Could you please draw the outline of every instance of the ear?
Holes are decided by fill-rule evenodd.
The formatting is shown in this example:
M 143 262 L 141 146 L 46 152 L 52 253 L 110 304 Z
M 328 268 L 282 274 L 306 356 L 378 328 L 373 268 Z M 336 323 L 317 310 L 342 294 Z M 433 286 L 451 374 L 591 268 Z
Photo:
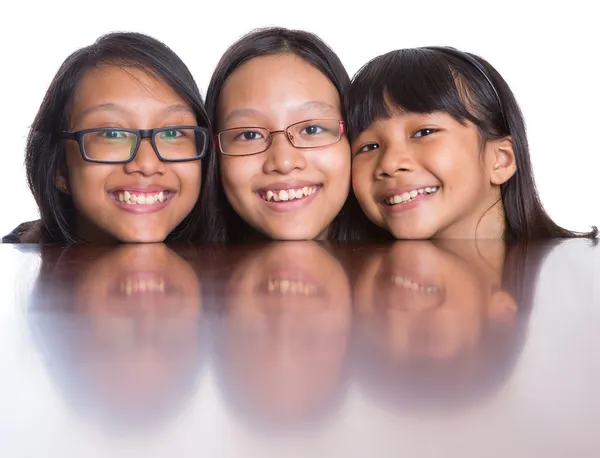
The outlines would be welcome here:
M 489 165 L 488 163 L 491 184 L 499 186 L 509 180 L 515 173 L 517 169 L 513 145 L 511 137 L 505 137 L 492 142 L 491 142 L 490 146 L 492 149 L 489 156 Z
M 66 173 L 63 172 L 65 171 L 58 171 L 55 177 L 55 185 L 59 190 L 61 192 L 65 194 L 70 195 L 70 189 Z
M 510 294 L 503 290 L 497 290 L 492 293 L 489 303 L 487 313 L 489 322 L 494 325 L 501 326 L 511 325 L 513 322 L 518 309 L 515 301 Z

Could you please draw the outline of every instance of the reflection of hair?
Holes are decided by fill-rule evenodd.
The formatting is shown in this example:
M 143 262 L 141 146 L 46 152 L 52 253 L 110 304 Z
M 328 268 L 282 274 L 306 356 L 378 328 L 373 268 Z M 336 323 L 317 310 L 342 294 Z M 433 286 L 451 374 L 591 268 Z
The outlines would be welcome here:
M 529 246 L 525 245 L 508 245 L 503 269 L 502 288 L 513 297 L 517 306 L 515 321 L 510 325 L 494 327 L 484 321 L 480 341 L 474 349 L 462 353 L 456 358 L 445 361 L 393 362 L 386 355 L 384 349 L 375 346 L 359 336 L 356 349 L 359 374 L 366 389 L 384 404 L 399 410 L 460 408 L 474 404 L 491 395 L 505 383 L 512 373 L 522 351 L 526 338 L 528 321 L 534 301 L 536 285 L 543 262 L 556 244 Z
M 217 123 L 217 112 L 219 98 L 224 85 L 232 73 L 246 62 L 258 57 L 289 54 L 297 55 L 318 69 L 335 87 L 343 103 L 343 96 L 350 82 L 349 76 L 339 58 L 330 47 L 314 34 L 304 31 L 281 28 L 266 28 L 251 32 L 241 38 L 227 49 L 213 74 L 207 91 L 206 100 L 207 111 L 216 131 L 219 127 Z M 220 154 L 214 149 L 206 161 L 207 165 L 202 169 L 203 177 L 202 181 L 204 200 L 203 219 L 206 229 L 205 240 L 220 242 L 264 239 L 264 236 L 260 234 L 238 216 L 229 203 L 225 195 L 219 171 Z M 349 240 L 355 237 L 352 221 L 362 216 L 352 190 L 341 211 L 331 224 L 330 239 Z
M 498 72 L 484 59 L 449 48 L 414 48 L 393 51 L 375 58 L 362 67 L 355 76 L 347 95 L 348 122 L 350 139 L 354 139 L 377 119 L 390 117 L 394 109 L 417 113 L 446 112 L 463 125 L 468 120 L 478 128 L 484 141 L 511 136 L 518 170 L 500 189 L 505 213 L 505 237 L 507 241 L 516 241 L 551 238 L 594 237 L 599 233 L 595 227 L 588 233 L 576 233 L 558 226 L 548 215 L 542 205 L 536 189 L 523 116 L 515 98 L 508 85 Z
M 67 248 L 43 246 L 41 250 L 42 261 L 39 275 L 28 303 L 27 322 L 50 377 L 68 405 L 80 413 L 93 408 L 102 425 L 110 429 L 117 429 L 122 433 L 124 429 L 143 430 L 159 426 L 166 420 L 180 412 L 196 389 L 199 373 L 202 366 L 202 352 L 204 348 L 204 323 L 201 317 L 197 324 L 199 357 L 184 367 L 173 379 L 175 383 L 169 389 L 167 395 L 151 405 L 129 408 L 100 399 L 93 391 L 85 369 L 95 362 L 87 361 L 82 342 L 90 336 L 91 319 L 78 311 L 78 304 L 74 302 L 75 289 L 82 276 L 95 263 L 119 248 L 84 245 L 74 245 Z M 179 254 L 183 257 L 190 251 L 184 248 Z
M 72 223 L 75 211 L 71 198 L 58 191 L 54 181 L 58 171 L 65 166 L 65 151 L 61 133 L 67 129 L 70 108 L 78 84 L 88 71 L 101 64 L 108 64 L 126 67 L 134 66 L 157 76 L 169 85 L 192 109 L 200 126 L 209 127 L 209 122 L 199 90 L 188 68 L 172 50 L 158 40 L 139 33 L 111 33 L 98 38 L 94 44 L 77 50 L 64 61 L 50 85 L 31 127 L 26 146 L 26 166 L 28 183 L 38 206 L 46 242 L 77 242 Z M 186 219 L 170 234 L 169 239 L 180 238 L 191 238 L 199 229 L 199 202 Z

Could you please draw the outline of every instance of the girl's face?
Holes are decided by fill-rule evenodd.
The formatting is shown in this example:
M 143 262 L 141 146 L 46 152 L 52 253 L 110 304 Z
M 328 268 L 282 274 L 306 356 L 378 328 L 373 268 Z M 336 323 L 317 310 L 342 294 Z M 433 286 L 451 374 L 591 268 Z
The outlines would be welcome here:
M 76 141 L 66 141 L 66 168 L 57 178 L 59 185 L 66 184 L 66 192 L 70 193 L 78 213 L 76 224 L 77 235 L 87 241 L 162 242 L 168 235 L 191 211 L 199 196 L 201 180 L 201 161 L 170 163 L 160 161 L 149 139 L 143 139 L 134 160 L 125 164 L 105 164 L 84 162 Z M 168 84 L 138 68 L 106 65 L 91 70 L 79 83 L 70 112 L 68 130 L 73 131 L 104 127 L 146 129 L 176 126 L 197 126 L 193 110 Z M 111 133 L 104 133 L 103 142 L 115 140 Z M 179 135 L 175 130 L 164 135 Z
M 222 360 L 233 383 L 248 400 L 260 410 L 292 416 L 305 413 L 324 401 L 338 387 L 349 342 L 352 312 L 350 287 L 345 271 L 335 258 L 316 242 L 290 242 L 283 244 L 272 244 L 256 251 L 238 263 L 227 283 L 224 305 L 227 312 L 223 319 L 222 334 Z
M 489 141 L 483 145 L 477 128 L 467 121 L 464 126 L 446 113 L 419 114 L 395 111 L 390 118 L 374 121 L 352 144 L 353 157 L 352 176 L 353 189 L 364 212 L 374 223 L 387 230 L 398 239 L 454 238 L 501 238 L 504 226 L 499 186 L 515 172 L 513 146 L 509 139 Z
M 222 132 L 220 146 L 222 152 L 261 150 L 265 148 L 250 148 L 255 144 L 263 144 L 270 131 L 280 131 L 300 122 L 311 121 L 288 129 L 293 139 L 282 132 L 273 134 L 271 143 L 263 152 L 249 155 L 221 156 L 220 169 L 225 193 L 234 210 L 251 226 L 273 239 L 296 240 L 325 238 L 330 224 L 342 207 L 348 195 L 350 183 L 350 152 L 348 140 L 342 132 L 340 140 L 335 131 L 342 119 L 341 101 L 336 88 L 321 72 L 301 58 L 291 55 L 281 55 L 255 58 L 240 66 L 230 77 L 224 86 L 219 99 L 218 116 L 218 129 Z M 322 144 L 321 137 L 333 139 L 325 146 L 303 149 L 293 147 L 292 141 L 305 144 Z

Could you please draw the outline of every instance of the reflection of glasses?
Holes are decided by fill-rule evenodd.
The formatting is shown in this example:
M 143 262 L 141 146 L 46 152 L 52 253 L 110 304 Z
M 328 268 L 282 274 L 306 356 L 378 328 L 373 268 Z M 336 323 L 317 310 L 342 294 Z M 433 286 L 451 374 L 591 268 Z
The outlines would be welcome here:
M 345 123 L 337 119 L 325 118 L 323 119 L 314 119 L 303 121 L 290 125 L 286 129 L 273 131 L 260 127 L 242 127 L 223 130 L 217 134 L 215 141 L 219 146 L 220 154 L 231 156 L 242 156 L 262 153 L 268 149 L 272 142 L 272 136 L 277 133 L 284 133 L 289 142 L 296 148 L 307 149 L 329 146 L 339 142 L 345 131 Z
M 84 161 L 99 163 L 126 163 L 132 161 L 138 151 L 142 139 L 149 138 L 153 148 L 159 159 L 164 162 L 183 162 L 201 159 L 209 149 L 210 141 L 210 134 L 208 129 L 196 126 L 172 126 L 163 128 L 143 130 L 119 128 L 100 128 L 88 129 L 75 132 L 63 132 L 61 138 L 77 141 Z

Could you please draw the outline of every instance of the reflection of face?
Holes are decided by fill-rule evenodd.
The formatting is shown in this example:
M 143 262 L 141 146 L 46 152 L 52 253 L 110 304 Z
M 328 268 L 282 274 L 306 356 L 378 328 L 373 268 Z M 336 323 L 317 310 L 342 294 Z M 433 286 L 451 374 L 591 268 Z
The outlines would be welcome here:
M 103 164 L 84 162 L 76 141 L 66 141 L 69 192 L 79 213 L 78 235 L 88 241 L 161 242 L 191 211 L 199 197 L 201 162 L 197 161 L 177 163 L 167 163 L 159 160 L 148 139 L 144 139 L 141 143 L 135 159 L 127 164 Z M 181 125 L 197 126 L 194 113 L 190 107 L 170 86 L 144 71 L 133 67 L 122 68 L 108 65 L 90 71 L 79 83 L 70 113 L 69 130 L 74 131 L 103 127 L 147 129 Z M 126 196 L 125 192 L 146 203 L 126 204 L 119 202 L 119 196 Z M 166 201 L 158 203 L 160 192 Z M 150 198 L 155 204 L 149 205 Z
M 269 148 L 262 153 L 249 156 L 221 156 L 221 172 L 225 193 L 234 210 L 248 223 L 270 238 L 284 240 L 302 240 L 323 238 L 330 224 L 344 204 L 350 187 L 350 153 L 348 141 L 344 134 L 338 143 L 325 147 L 310 149 L 297 149 L 281 134 L 275 134 Z M 291 55 L 282 55 L 255 58 L 243 64 L 230 77 L 224 86 L 219 99 L 218 130 L 242 127 L 262 127 L 272 131 L 284 129 L 295 123 L 316 118 L 333 118 L 341 120 L 342 112 L 339 94 L 334 86 L 325 75 L 301 58 Z M 285 200 L 266 201 L 268 191 L 278 194 L 285 190 Z M 288 201 L 291 189 L 298 198 Z
M 76 285 L 74 303 L 78 316 L 84 316 L 91 326 L 83 341 L 83 364 L 96 395 L 110 403 L 123 406 L 140 407 L 158 402 L 174 390 L 173 385 L 179 376 L 197 365 L 198 353 L 198 319 L 201 313 L 200 284 L 190 265 L 162 244 L 123 246 L 111 251 L 105 256 L 92 263 Z
M 491 184 L 488 170 L 493 159 L 491 144 L 485 147 L 482 155 L 480 138 L 477 127 L 470 123 L 462 125 L 446 113 L 419 114 L 415 113 L 401 113 L 386 119 L 374 121 L 352 144 L 353 158 L 352 175 L 353 189 L 364 212 L 377 225 L 387 230 L 397 239 L 460 238 L 475 238 L 479 220 L 499 198 L 499 189 Z M 501 235 L 502 221 L 500 217 L 495 232 Z
M 393 360 L 416 360 L 425 359 L 444 360 L 455 357 L 462 352 L 475 348 L 479 342 L 485 321 L 492 315 L 499 317 L 496 307 L 508 307 L 507 313 L 515 312 L 510 303 L 495 303 L 490 282 L 486 280 L 484 272 L 472 262 L 472 253 L 477 253 L 476 247 L 469 241 L 448 242 L 448 249 L 438 247 L 430 242 L 397 242 L 388 249 L 377 252 L 365 264 L 355 288 L 357 310 L 365 320 L 363 330 L 367 339 L 376 345 L 385 348 Z
M 323 248 L 312 241 L 271 245 L 257 251 L 239 264 L 227 284 L 223 337 L 223 357 L 230 383 L 244 400 L 258 410 L 285 416 L 295 416 L 312 411 L 329 397 L 339 384 L 342 366 L 347 349 L 351 318 L 351 301 L 348 281 L 342 266 Z

